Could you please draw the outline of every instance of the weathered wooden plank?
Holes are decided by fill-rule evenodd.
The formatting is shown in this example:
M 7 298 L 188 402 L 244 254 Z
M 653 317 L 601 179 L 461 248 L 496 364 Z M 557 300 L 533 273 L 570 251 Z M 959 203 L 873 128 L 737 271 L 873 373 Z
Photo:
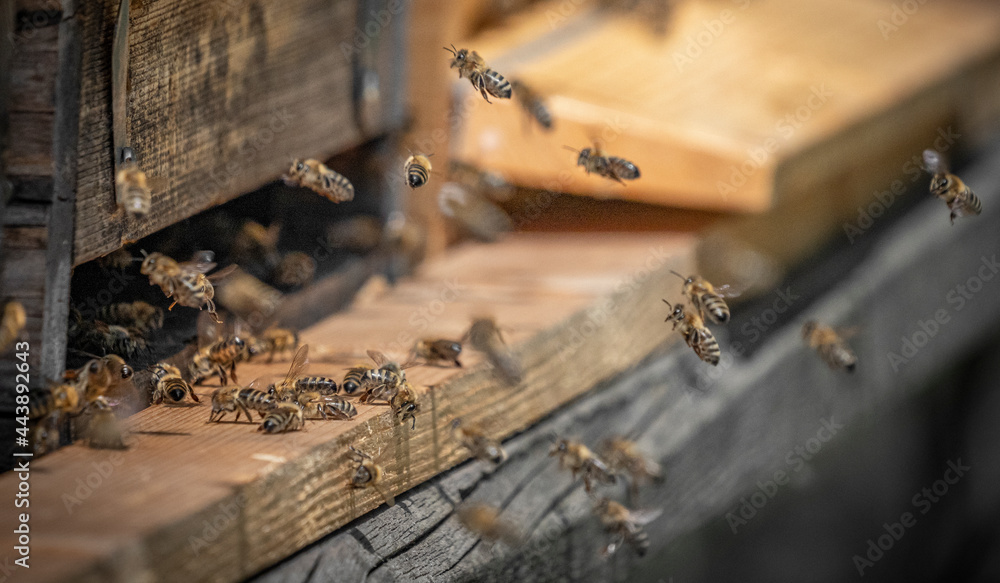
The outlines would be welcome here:
M 359 143 L 363 136 L 355 117 L 354 65 L 359 54 L 369 55 L 382 83 L 374 116 L 379 121 L 363 135 L 381 132 L 397 122 L 399 97 L 393 83 L 404 65 L 390 35 L 373 30 L 356 31 L 356 1 L 299 0 L 278 4 L 247 0 L 187 1 L 181 4 L 156 0 L 132 6 L 130 30 L 130 92 L 128 98 L 128 135 L 140 164 L 152 181 L 153 205 L 149 218 L 140 224 L 126 221 L 114 202 L 111 173 L 110 48 L 118 1 L 87 2 L 78 13 L 84 35 L 78 209 L 74 264 L 87 261 L 197 212 L 277 179 L 287 168 L 290 156 L 325 158 Z M 394 15 L 384 29 L 393 31 L 403 26 L 403 17 Z
M 307 581 L 301 566 L 331 548 L 349 548 L 357 541 L 364 549 L 345 561 L 371 562 L 373 553 L 380 563 L 370 574 L 388 581 L 628 581 L 662 581 L 681 551 L 671 550 L 680 537 L 715 521 L 728 529 L 725 514 L 740 506 L 740 498 L 758 490 L 757 481 L 774 480 L 775 469 L 790 469 L 787 457 L 796 447 L 804 448 L 823 426 L 847 434 L 860 425 L 882 422 L 880 414 L 915 396 L 927 383 L 994 336 L 1000 321 L 996 250 L 1000 248 L 1000 234 L 993 228 L 1000 206 L 991 204 L 981 217 L 950 226 L 941 201 L 929 200 L 887 229 L 859 264 L 844 265 L 845 277 L 818 297 L 802 297 L 802 313 L 783 319 L 750 359 L 726 359 L 711 371 L 682 351 L 659 355 L 503 444 L 511 459 L 492 474 L 477 462 L 466 462 L 398 498 L 396 507 L 375 512 L 314 546 L 253 581 Z M 650 457 L 662 463 L 667 473 L 666 483 L 645 487 L 632 507 L 662 508 L 665 514 L 646 527 L 652 546 L 646 559 L 637 559 L 626 549 L 610 562 L 600 558 L 598 550 L 606 542 L 592 515 L 588 497 L 548 455 L 553 435 L 570 435 L 592 445 L 613 434 L 631 434 Z M 841 325 L 863 324 L 863 330 L 851 341 L 861 360 L 854 376 L 831 371 L 801 342 L 800 324 L 810 317 Z M 519 549 L 486 545 L 460 527 L 450 509 L 467 499 L 503 506 L 503 516 L 529 529 L 532 538 Z M 903 354 L 902 339 L 914 339 L 923 321 L 934 320 L 943 310 L 947 319 L 905 363 L 889 357 Z M 1000 150 L 964 174 L 994 192 L 1000 181 Z M 626 501 L 623 487 L 599 491 Z M 788 285 L 797 292 L 811 283 L 792 281 Z M 526 459 L 537 464 L 532 471 L 525 471 Z M 436 491 L 432 504 L 424 500 Z
M 31 227 L 46 226 L 46 222 L 49 205 L 44 203 L 27 203 L 15 202 L 10 204 L 4 209 L 3 222 L 3 226 L 24 226 Z
M 55 114 L 50 112 L 32 112 L 10 111 L 10 126 L 11 144 L 8 150 L 7 173 L 12 176 L 25 175 L 51 175 L 53 171 L 53 131 Z
M 49 50 L 30 50 L 21 43 L 17 47 L 11 68 L 9 69 L 12 82 L 11 109 L 15 111 L 34 112 L 54 112 L 55 103 L 54 94 L 58 55 L 54 42 Z
M 36 176 L 30 176 L 26 177 L 18 177 L 13 180 L 13 199 L 29 202 L 50 202 L 52 198 L 53 181 L 51 176 L 38 177 Z

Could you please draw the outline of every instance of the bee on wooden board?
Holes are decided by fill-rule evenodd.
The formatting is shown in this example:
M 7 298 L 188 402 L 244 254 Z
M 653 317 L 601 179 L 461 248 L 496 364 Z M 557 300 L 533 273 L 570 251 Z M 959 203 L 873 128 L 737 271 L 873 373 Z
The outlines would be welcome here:
M 648 459 L 640 452 L 636 443 L 622 437 L 613 437 L 604 441 L 599 449 L 600 456 L 607 464 L 611 471 L 619 475 L 624 475 L 628 477 L 632 494 L 637 496 L 639 484 L 648 481 L 662 481 L 664 478 L 661 465 Z
M 724 298 L 738 296 L 740 292 L 728 285 L 723 285 L 716 287 L 699 275 L 691 275 L 686 278 L 675 271 L 670 271 L 684 281 L 682 291 L 702 319 L 706 319 L 717 324 L 727 324 L 730 318 L 730 310 Z
M 151 285 L 158 285 L 167 297 L 174 300 L 168 310 L 179 304 L 183 306 L 201 309 L 207 306 L 209 314 L 218 323 L 222 323 L 216 312 L 213 284 L 205 274 L 216 266 L 214 262 L 214 253 L 210 251 L 197 251 L 191 261 L 180 263 L 161 253 L 146 254 L 139 272 L 149 277 Z M 228 274 L 228 269 L 212 276 L 212 278 L 221 278 Z
M 567 149 L 578 153 L 577 166 L 583 166 L 588 174 L 592 173 L 615 181 L 623 185 L 625 180 L 634 180 L 640 177 L 640 172 L 637 166 L 633 163 L 620 157 L 610 156 L 595 142 L 594 147 L 577 150 L 567 146 L 563 146 Z
M 116 175 L 116 202 L 126 213 L 129 217 L 139 219 L 145 218 L 149 214 L 151 206 L 151 192 L 147 184 L 147 175 L 134 164 L 130 164 L 119 170 Z
M 304 344 L 297 349 L 284 379 L 269 386 L 268 392 L 280 401 L 294 401 L 301 392 L 316 392 L 329 395 L 336 393 L 337 385 L 335 380 L 325 377 L 312 376 L 308 377 L 302 376 L 306 369 L 308 362 L 309 344 Z
M 164 314 L 163 309 L 142 301 L 128 302 L 110 304 L 102 307 L 97 311 L 97 318 L 111 324 L 135 329 L 142 333 L 162 328 L 164 321 Z
M 353 200 L 355 192 L 352 183 L 344 176 L 332 170 L 317 160 L 313 159 L 296 159 L 292 164 L 288 172 L 284 177 L 285 183 L 290 186 L 297 186 L 310 189 L 334 203 L 344 202 Z
M 468 449 L 478 459 L 498 465 L 507 459 L 507 454 L 498 440 L 487 437 L 481 426 L 474 424 L 466 424 L 460 419 L 455 419 L 451 425 L 452 438 Z
M 528 118 L 538 123 L 544 130 L 548 131 L 553 128 L 553 122 L 552 117 L 544 101 L 543 97 L 523 82 L 514 78 L 511 82 L 512 91 Z
M 462 504 L 456 511 L 457 518 L 464 527 L 481 538 L 488 541 L 499 541 L 511 547 L 519 545 L 523 541 L 523 536 L 517 527 L 511 522 L 500 518 L 500 509 L 484 504 Z
M 366 374 L 372 368 L 364 365 L 360 365 L 348 369 L 341 384 L 341 388 L 346 395 L 353 395 L 367 387 Z
M 395 502 L 392 494 L 381 485 L 385 475 L 383 468 L 368 454 L 357 449 L 353 446 L 349 446 L 349 457 L 359 464 L 348 483 L 349 487 L 357 489 L 373 488 L 381 495 L 388 506 L 393 506 Z
M 304 252 L 294 251 L 285 254 L 280 261 L 272 274 L 272 278 L 275 284 L 285 287 L 299 287 L 304 286 L 312 282 L 315 276 L 317 265 L 316 260 Z
M 165 401 L 176 404 L 184 401 L 185 397 L 190 397 L 193 402 L 198 403 L 199 399 L 188 382 L 184 380 L 179 369 L 175 366 L 165 363 L 157 363 L 151 367 L 151 381 L 153 385 L 152 400 L 153 404 L 160 404 Z
M 559 439 L 549 455 L 559 457 L 561 467 L 571 470 L 574 479 L 579 472 L 583 477 L 586 493 L 591 493 L 594 484 L 599 483 L 607 485 L 612 485 L 616 483 L 616 477 L 607 464 L 582 443 L 567 439 Z
M 644 556 L 649 547 L 649 540 L 642 527 L 659 517 L 662 513 L 662 509 L 644 510 L 630 510 L 618 502 L 603 497 L 595 506 L 595 512 L 607 532 L 613 535 L 614 539 L 602 549 L 602 555 L 606 557 L 612 555 L 624 544 L 630 544 L 638 556 Z
M 370 368 L 363 373 L 364 379 L 369 387 L 377 389 L 379 388 L 394 389 L 406 380 L 404 369 L 413 366 L 414 363 L 410 362 L 403 365 L 393 361 L 384 354 L 378 351 L 368 349 L 367 354 L 373 361 L 377 368 Z
M 296 331 L 289 329 L 271 327 L 258 334 L 253 336 L 250 341 L 250 352 L 251 356 L 257 356 L 264 353 L 268 353 L 267 363 L 271 363 L 275 356 L 284 354 L 286 352 L 296 350 L 299 346 L 299 337 Z
M 838 330 L 811 320 L 805 323 L 802 330 L 803 338 L 809 347 L 813 348 L 832 370 L 842 369 L 853 373 L 857 362 L 857 357 L 844 338 L 854 334 L 855 330 Z
M 483 59 L 476 52 L 465 49 L 458 50 L 452 44 L 451 48 L 444 47 L 445 50 L 450 52 L 454 55 L 449 68 L 459 68 L 459 78 L 468 78 L 474 88 L 480 92 L 482 96 L 488 103 L 492 103 L 489 99 L 490 95 L 502 99 L 509 99 L 512 94 L 511 84 L 499 73 L 488 67 Z
M 928 149 L 923 152 L 923 157 L 925 168 L 932 176 L 930 184 L 930 193 L 945 201 L 951 213 L 950 218 L 952 225 L 955 218 L 981 214 L 982 209 L 981 202 L 973 192 L 959 177 L 950 173 L 942 155 L 934 150 Z
M 665 321 L 673 321 L 673 329 L 678 331 L 700 359 L 714 366 L 718 364 L 721 356 L 721 352 L 717 341 L 709 329 L 705 326 L 704 322 L 696 312 L 686 312 L 683 304 L 672 305 L 664 299 L 663 302 L 673 309 L 671 314 Z
M 413 189 L 421 187 L 427 183 L 432 167 L 429 156 L 421 154 L 411 154 L 404 164 L 404 173 L 406 177 L 408 185 Z
M 318 391 L 300 391 L 296 397 L 295 402 L 301 406 L 306 417 L 320 417 L 325 420 L 331 418 L 339 420 L 347 420 L 357 416 L 357 411 L 353 404 L 344 398 L 334 395 L 325 394 Z
M 424 360 L 426 364 L 453 364 L 458 367 L 463 367 L 458 358 L 462 350 L 462 346 L 461 342 L 444 339 L 423 339 L 417 341 L 413 349 L 413 355 Z
M 5 350 L 20 334 L 26 324 L 26 312 L 23 305 L 17 301 L 6 301 L 4 308 L 2 324 L 0 324 L 0 351 Z
M 249 422 L 254 422 L 250 411 L 258 411 L 261 421 L 276 405 L 274 398 L 270 395 L 255 388 L 257 382 L 253 382 L 246 387 L 234 386 L 225 386 L 215 390 L 211 396 L 212 406 L 209 421 L 216 422 L 221 421 L 227 413 L 235 412 L 236 416 L 235 421 L 239 421 L 240 413 L 245 414 Z
M 268 411 L 260 425 L 258 426 L 257 431 L 262 431 L 267 434 L 281 433 L 301 430 L 304 426 L 304 413 L 302 407 L 296 403 L 292 402 L 280 402 L 275 404 L 273 408 Z
M 487 317 L 482 317 L 474 320 L 465 336 L 472 347 L 485 354 L 493 366 L 500 371 L 509 384 L 519 384 L 523 378 L 523 368 L 518 358 L 503 340 L 502 334 L 494 319 Z
M 384 400 L 390 407 L 400 423 L 404 424 L 407 419 L 412 420 L 411 429 L 415 429 L 415 414 L 420 410 L 415 390 L 409 382 L 404 379 L 394 385 L 385 384 L 373 385 L 369 382 L 367 391 L 360 396 L 359 403 L 370 403 L 376 400 Z

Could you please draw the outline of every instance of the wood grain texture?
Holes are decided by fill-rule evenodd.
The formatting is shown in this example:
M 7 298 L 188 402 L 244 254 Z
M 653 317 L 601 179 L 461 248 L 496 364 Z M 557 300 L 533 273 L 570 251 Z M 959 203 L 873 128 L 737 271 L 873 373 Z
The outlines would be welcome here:
M 919 97 L 932 107 L 894 118 L 905 131 L 933 131 L 941 118 L 953 118 L 958 132 L 997 121 L 992 90 L 982 84 L 972 93 L 963 78 L 996 78 L 994 59 L 1000 55 L 1000 13 L 991 5 L 973 2 L 923 5 L 904 25 L 884 36 L 878 22 L 889 21 L 893 7 L 877 0 L 829 0 L 804 4 L 789 0 L 737 3 L 703 0 L 678 3 L 668 33 L 659 39 L 638 19 L 592 11 L 586 4 L 550 2 L 504 27 L 465 41 L 506 77 L 519 77 L 547 97 L 556 124 L 552 133 L 526 127 L 517 103 L 505 100 L 489 105 L 473 93 L 467 80 L 455 81 L 457 99 L 465 113 L 454 151 L 459 158 L 500 171 L 522 185 L 601 197 L 616 197 L 690 208 L 758 212 L 787 201 L 856 199 L 857 194 L 840 189 L 800 190 L 781 180 L 788 166 L 811 160 L 819 182 L 843 177 L 842 168 L 816 153 L 816 146 L 834 142 L 853 154 L 852 161 L 863 165 L 867 154 L 899 151 L 905 144 L 890 127 L 871 126 L 862 134 L 851 130 L 873 119 L 896 114 L 898 105 Z M 583 148 L 594 139 L 601 139 L 610 153 L 636 162 L 643 176 L 625 187 L 585 173 L 562 145 Z M 881 185 L 852 174 L 867 190 Z M 970 110 L 992 111 L 974 119 L 964 113 Z
M 884 414 L 918 395 L 932 378 L 954 373 L 954 367 L 994 336 L 1000 324 L 1000 295 L 995 293 L 998 279 L 984 263 L 996 260 L 1000 236 L 993 225 L 1000 212 L 996 204 L 975 220 L 951 227 L 941 201 L 929 200 L 879 234 L 879 240 L 859 262 L 844 263 L 844 276 L 816 297 L 802 297 L 801 313 L 783 318 L 752 358 L 723 362 L 717 370 L 707 371 L 682 350 L 656 356 L 504 443 L 511 458 L 496 471 L 471 460 L 398 497 L 397 506 L 376 511 L 251 581 L 255 583 L 305 583 L 310 572 L 327 573 L 333 562 L 367 570 L 368 580 L 408 582 L 599 581 L 657 582 L 678 571 L 678 562 L 719 560 L 710 547 L 702 557 L 684 536 L 713 523 L 729 534 L 725 516 L 782 469 L 791 474 L 788 454 L 807 445 L 826 421 L 842 426 L 816 456 L 826 455 L 866 427 L 882 423 Z M 625 549 L 608 562 L 597 552 L 607 541 L 591 513 L 591 502 L 581 487 L 547 455 L 554 435 L 570 435 L 593 445 L 614 434 L 632 434 L 647 455 L 663 464 L 667 478 L 663 484 L 644 487 L 632 507 L 662 508 L 665 514 L 645 528 L 652 545 L 644 560 Z M 850 342 L 861 358 L 854 376 L 833 372 L 801 342 L 800 325 L 811 318 L 847 326 L 863 323 L 863 330 Z M 453 509 L 467 500 L 502 506 L 501 516 L 522 526 L 531 539 L 519 549 L 489 544 L 468 533 L 457 521 Z M 943 308 L 950 318 L 910 361 L 894 366 L 887 353 L 900 351 L 901 338 L 912 337 L 919 324 Z M 971 169 L 968 176 L 995 192 L 1000 182 L 1000 150 L 995 149 Z M 982 274 L 990 278 L 962 310 L 945 300 L 951 290 Z M 995 456 L 986 453 L 972 463 L 987 470 L 985 492 L 996 488 Z M 879 444 L 855 441 L 855 446 L 898 449 L 895 439 Z M 625 501 L 625 488 L 615 487 L 598 492 Z M 796 292 L 812 284 L 794 279 L 787 283 Z M 846 494 L 868 499 L 871 490 L 861 488 Z M 856 573 L 849 559 L 835 572 Z M 966 442 L 961 459 L 968 461 L 972 446 Z M 901 492 L 905 502 L 919 486 Z
M 32 576 L 44 581 L 150 576 L 162 581 L 237 580 L 269 566 L 382 503 L 375 492 L 347 490 L 346 480 L 353 467 L 346 455 L 348 443 L 377 455 L 388 473 L 386 487 L 399 494 L 468 457 L 449 437 L 448 427 L 453 417 L 484 421 L 500 436 L 519 432 L 604 379 L 630 367 L 666 340 L 680 338 L 662 323 L 659 298 L 674 278 L 669 269 L 690 270 L 691 236 L 665 235 L 518 235 L 493 246 L 464 246 L 383 295 L 303 331 L 302 338 L 312 346 L 310 373 L 341 376 L 345 367 L 364 360 L 365 349 L 377 349 L 402 360 L 416 338 L 424 336 L 460 337 L 474 315 L 490 313 L 508 330 L 507 340 L 524 362 L 526 380 L 516 387 L 507 386 L 476 351 L 463 354 L 464 369 L 419 367 L 407 374 L 419 388 L 421 407 L 414 430 L 396 423 L 385 406 L 358 405 L 359 416 L 351 422 L 309 422 L 306 431 L 276 436 L 261 435 L 249 423 L 206 424 L 212 385 L 198 390 L 205 399 L 199 407 L 148 408 L 129 419 L 132 448 L 119 456 L 74 445 L 33 463 L 39 477 L 32 484 L 33 557 L 39 560 Z M 80 506 L 67 499 L 96 466 L 106 462 L 114 468 L 91 493 L 81 490 Z M 288 362 L 240 366 L 240 380 L 284 374 Z M 13 475 L 0 476 L 0 493 L 17 486 Z
M 74 258 L 76 264 L 98 257 L 144 235 L 280 177 L 293 157 L 325 158 L 361 142 L 362 136 L 355 119 L 353 43 L 357 30 L 356 1 L 297 0 L 279 4 L 249 0 L 188 1 L 180 4 L 164 1 L 137 3 L 131 10 L 128 115 L 128 136 L 141 166 L 150 178 L 154 198 L 150 217 L 141 224 L 130 222 L 116 208 L 112 189 L 110 48 L 118 1 L 87 2 L 78 13 L 85 41 L 81 87 L 79 186 Z M 402 61 L 388 57 L 399 53 L 387 33 L 374 53 L 374 63 L 387 85 L 382 92 L 386 106 L 376 111 L 376 133 L 399 121 L 386 113 L 396 102 L 391 83 Z M 402 18 L 392 18 L 388 27 L 403 27 Z

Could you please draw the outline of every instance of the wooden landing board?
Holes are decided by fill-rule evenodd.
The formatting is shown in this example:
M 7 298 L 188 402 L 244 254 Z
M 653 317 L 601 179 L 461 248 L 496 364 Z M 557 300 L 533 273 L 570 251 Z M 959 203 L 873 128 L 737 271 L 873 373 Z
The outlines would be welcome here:
M 692 236 L 661 234 L 611 235 L 522 234 L 491 246 L 463 246 L 387 293 L 303 331 L 303 340 L 318 349 L 308 372 L 339 376 L 369 348 L 403 359 L 413 340 L 422 336 L 460 337 L 473 315 L 492 314 L 508 332 L 508 341 L 523 361 L 526 379 L 516 387 L 507 386 L 474 350 L 463 354 L 464 369 L 418 367 L 407 374 L 421 389 L 415 431 L 396 423 L 385 406 L 358 406 L 359 416 L 351 422 L 308 422 L 306 431 L 274 436 L 258 434 L 250 423 L 207 424 L 211 386 L 201 387 L 202 405 L 188 408 L 153 407 L 130 417 L 131 449 L 122 453 L 71 446 L 31 463 L 31 581 L 137 581 L 234 581 L 255 573 L 381 504 L 374 491 L 349 491 L 345 484 L 354 467 L 346 456 L 348 443 L 377 455 L 388 473 L 387 489 L 399 494 L 468 457 L 449 437 L 449 423 L 456 417 L 485 423 L 493 435 L 509 437 L 601 382 L 633 365 L 667 340 L 680 340 L 665 322 L 660 298 L 678 290 L 670 269 L 689 270 L 694 243 Z M 241 366 L 241 381 L 268 374 L 284 375 L 288 362 Z M 0 496 L 13 501 L 18 479 L 11 472 L 0 477 Z M 15 545 L 7 520 L 0 541 L 7 550 Z
M 601 197 L 617 197 L 683 207 L 719 210 L 760 211 L 783 199 L 850 198 L 839 189 L 848 173 L 867 196 L 869 173 L 854 177 L 853 170 L 889 152 L 909 151 L 910 134 L 930 135 L 949 123 L 961 134 L 997 120 L 995 59 L 1000 55 L 1000 12 L 993 4 L 972 2 L 922 3 L 914 14 L 893 15 L 896 4 L 875 0 L 749 0 L 737 2 L 686 0 L 678 3 L 668 33 L 658 38 L 639 20 L 590 10 L 586 3 L 552 1 L 496 30 L 460 43 L 479 52 L 491 67 L 509 78 L 520 78 L 547 97 L 556 128 L 549 134 L 528 126 L 516 102 L 497 99 L 489 106 L 465 80 L 454 80 L 462 121 L 453 151 L 458 158 L 501 172 L 520 185 Z M 585 173 L 562 145 L 583 148 L 596 137 L 613 154 L 636 162 L 643 176 L 625 187 Z M 846 161 L 823 159 L 811 185 L 780 180 L 788 162 L 809 157 L 814 146 L 831 142 L 848 153 Z M 894 122 L 856 133 L 848 130 L 880 117 Z M 921 97 L 926 107 L 898 107 Z

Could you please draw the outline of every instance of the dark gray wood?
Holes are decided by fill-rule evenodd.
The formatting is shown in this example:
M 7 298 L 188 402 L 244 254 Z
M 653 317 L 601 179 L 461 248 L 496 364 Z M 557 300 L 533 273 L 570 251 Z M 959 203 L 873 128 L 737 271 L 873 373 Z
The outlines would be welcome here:
M 652 547 L 646 565 L 663 564 L 665 549 L 683 536 L 716 521 L 725 525 L 724 515 L 786 464 L 786 453 L 814 438 L 821 427 L 841 425 L 846 433 L 870 423 L 869 417 L 915 397 L 930 379 L 989 338 L 1000 324 L 1000 277 L 990 269 L 1000 249 L 1000 232 L 995 228 L 1000 206 L 993 193 L 1000 191 L 1000 149 L 995 148 L 962 176 L 983 197 L 984 215 L 949 224 L 945 205 L 931 198 L 887 229 L 863 260 L 836 285 L 765 339 L 749 360 L 725 358 L 717 369 L 710 369 L 684 349 L 651 357 L 642 367 L 595 390 L 565 410 L 505 443 L 511 458 L 492 474 L 481 462 L 469 462 L 398 498 L 396 507 L 380 509 L 257 578 L 261 581 L 305 581 L 303 564 L 316 565 L 327 549 L 363 548 L 345 562 L 364 565 L 377 558 L 367 576 L 386 581 L 637 581 L 642 563 L 627 550 L 606 561 L 597 552 L 605 540 L 591 513 L 591 500 L 547 454 L 554 435 L 573 436 L 593 445 L 611 434 L 629 434 L 668 471 L 665 484 L 645 488 L 629 506 L 662 508 L 665 514 L 647 527 Z M 515 549 L 483 543 L 458 526 L 452 509 L 466 499 L 504 507 L 504 516 L 530 531 L 530 543 Z M 829 370 L 801 341 L 800 324 L 813 317 L 840 326 L 864 326 L 851 343 L 861 359 L 854 375 Z M 943 309 L 947 319 L 913 357 L 902 363 L 890 360 L 889 353 L 901 354 L 904 338 L 911 338 Z M 949 293 L 981 276 L 982 287 L 960 308 Z M 626 502 L 625 488 L 615 487 L 600 492 Z M 650 569 L 641 580 L 668 580 L 661 569 Z

